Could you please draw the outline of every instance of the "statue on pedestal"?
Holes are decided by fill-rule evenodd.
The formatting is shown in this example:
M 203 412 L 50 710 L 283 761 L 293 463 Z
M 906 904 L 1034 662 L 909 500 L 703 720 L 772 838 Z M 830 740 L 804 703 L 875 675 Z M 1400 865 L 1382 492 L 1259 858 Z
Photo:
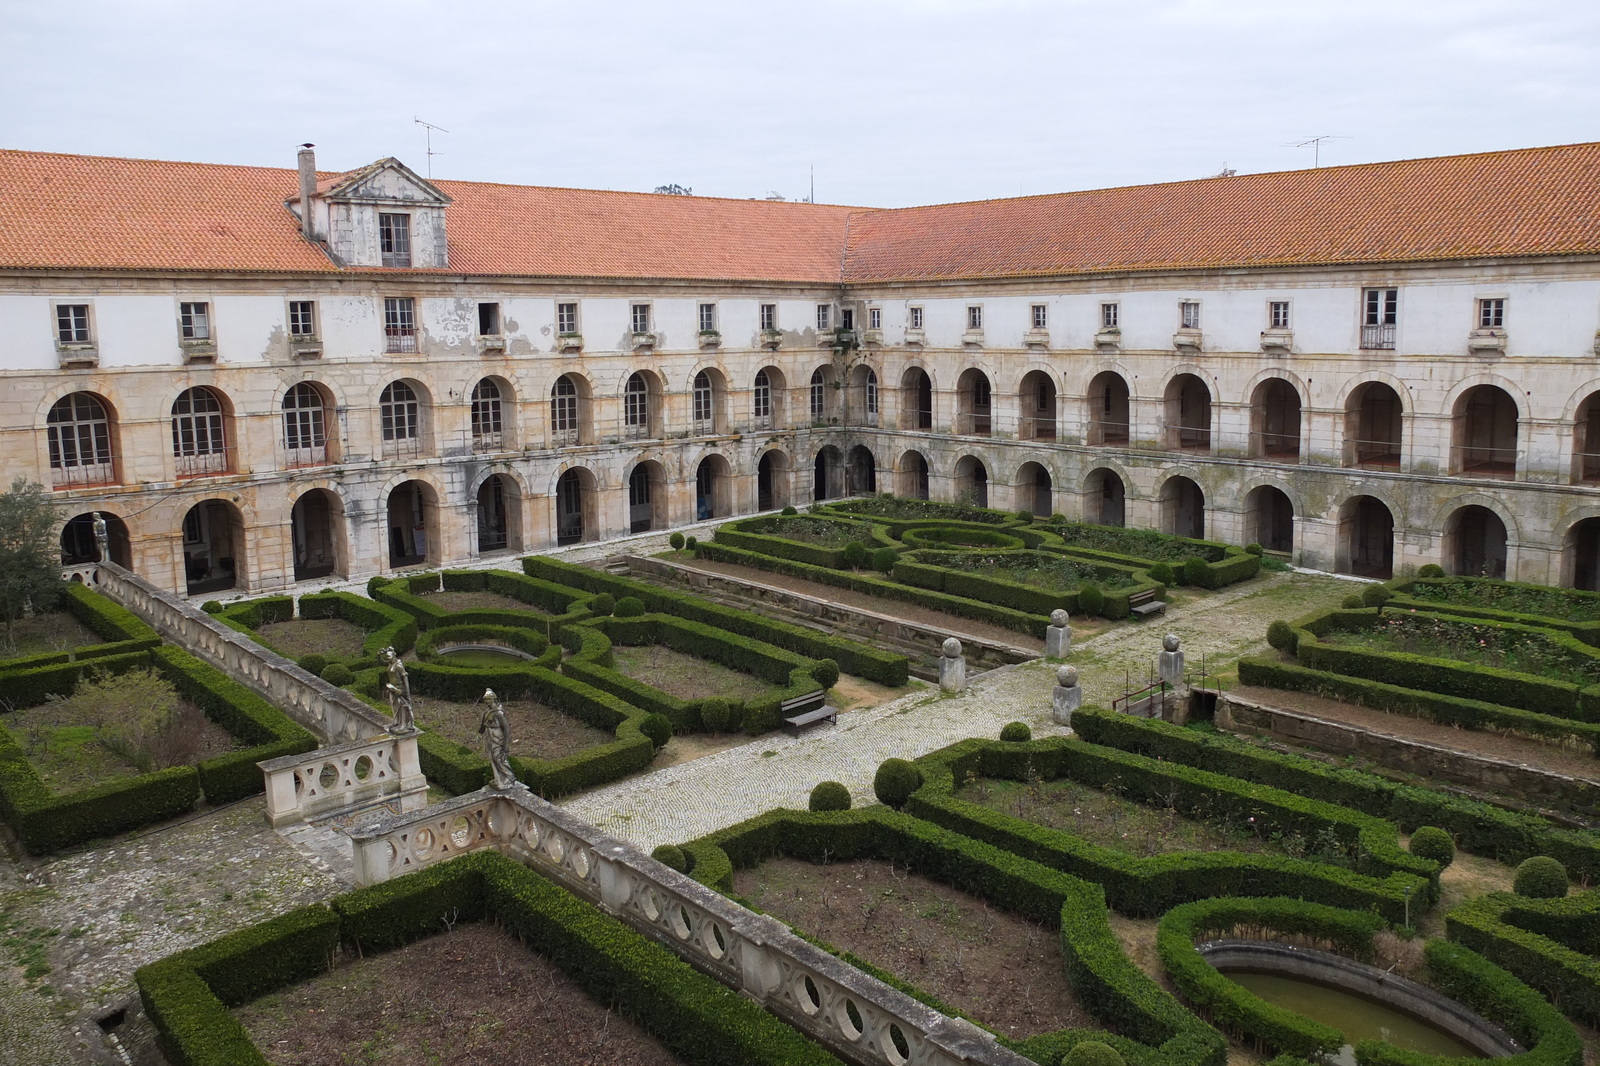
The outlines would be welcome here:
M 482 697 L 483 702 L 487 705 L 479 727 L 479 733 L 485 736 L 485 751 L 491 765 L 492 773 L 491 788 L 500 791 L 509 790 L 520 786 L 509 762 L 510 754 L 509 724 L 503 704 L 493 689 L 486 689 Z
M 109 535 L 108 526 L 102 514 L 95 510 L 92 514 L 92 532 L 97 554 L 97 561 L 104 562 L 109 561 Z
M 394 723 L 390 731 L 392 735 L 408 734 L 417 731 L 414 720 L 414 708 L 408 673 L 400 657 L 392 646 L 380 650 L 378 660 L 386 670 L 387 678 L 385 689 L 394 719 Z

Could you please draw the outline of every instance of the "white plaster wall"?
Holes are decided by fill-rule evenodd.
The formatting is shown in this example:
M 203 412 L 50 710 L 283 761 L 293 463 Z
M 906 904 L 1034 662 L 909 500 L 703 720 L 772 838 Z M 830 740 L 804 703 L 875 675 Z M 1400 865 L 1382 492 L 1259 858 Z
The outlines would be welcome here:
M 8 369 L 47 370 L 58 366 L 58 360 L 54 340 L 55 325 L 52 308 L 52 297 L 29 294 L 0 295 L 0 368 Z M 54 298 L 63 299 L 58 293 Z

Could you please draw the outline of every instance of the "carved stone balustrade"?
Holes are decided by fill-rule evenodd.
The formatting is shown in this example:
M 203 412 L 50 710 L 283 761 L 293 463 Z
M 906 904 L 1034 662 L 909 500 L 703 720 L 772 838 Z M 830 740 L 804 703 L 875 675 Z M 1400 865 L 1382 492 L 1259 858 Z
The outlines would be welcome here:
M 419 766 L 416 732 L 395 737 L 386 735 L 257 763 L 266 778 L 267 817 L 274 829 L 378 802 L 398 802 L 402 811 L 419 809 L 426 804 L 427 782 Z

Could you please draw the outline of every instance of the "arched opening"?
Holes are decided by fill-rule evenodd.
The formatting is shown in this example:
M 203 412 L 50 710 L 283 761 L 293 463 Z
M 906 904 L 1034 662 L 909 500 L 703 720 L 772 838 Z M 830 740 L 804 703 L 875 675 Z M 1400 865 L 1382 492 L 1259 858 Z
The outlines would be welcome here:
M 1383 502 L 1372 496 L 1354 496 L 1340 507 L 1336 549 L 1336 571 L 1386 580 L 1393 576 L 1394 524 L 1392 513 Z
M 1444 532 L 1443 555 L 1445 564 L 1453 575 L 1503 579 L 1506 573 L 1507 551 L 1507 531 L 1504 523 L 1497 514 L 1483 506 L 1470 505 L 1456 510 L 1447 519 Z
M 1191 374 L 1179 374 L 1168 384 L 1165 394 L 1165 422 L 1164 445 L 1165 449 L 1202 453 L 1209 452 L 1211 445 L 1211 396 L 1208 388 L 1200 378 Z
M 824 447 L 817 452 L 814 462 L 813 493 L 813 500 L 823 500 L 840 497 L 844 494 L 844 467 L 842 455 L 837 448 L 830 445 Z
M 778 368 L 770 366 L 757 371 L 753 382 L 752 401 L 752 417 L 756 428 L 767 429 L 779 427 L 785 424 L 785 414 L 784 407 L 786 382 L 782 373 Z
M 789 506 L 790 501 L 790 461 L 786 453 L 778 450 L 771 450 L 763 453 L 758 462 L 757 473 L 758 510 L 765 511 Z
M 660 384 L 654 374 L 638 371 L 630 375 L 625 383 L 623 393 L 623 426 L 622 435 L 624 439 L 652 439 L 661 437 L 660 404 Z
M 1591 517 L 1582 520 L 1572 525 L 1565 536 L 1563 570 L 1566 583 L 1572 588 L 1588 591 L 1600 591 L 1600 518 Z
M 563 374 L 553 384 L 551 394 L 551 414 L 550 419 L 552 447 L 573 446 L 589 442 L 589 387 L 586 380 L 577 375 Z
M 879 425 L 879 387 L 878 378 L 874 369 L 864 364 L 859 364 L 851 371 L 848 404 L 852 423 L 874 427 Z
M 101 561 L 98 557 L 93 528 L 93 512 L 78 514 L 63 526 L 60 538 L 62 565 L 67 566 L 86 564 Z M 109 560 L 125 569 L 132 570 L 131 539 L 128 527 L 122 519 L 108 512 L 100 512 L 107 528 Z
M 1345 421 L 1344 466 L 1368 469 L 1399 470 L 1402 452 L 1402 408 L 1398 393 L 1384 382 L 1365 382 L 1352 391 L 1346 404 Z
M 524 544 L 521 528 L 521 499 L 517 483 L 506 474 L 494 474 L 484 480 L 478 489 L 476 515 L 478 549 L 480 553 L 507 550 L 522 550 Z
M 221 394 L 209 387 L 194 387 L 181 392 L 171 408 L 172 443 L 177 476 L 181 478 L 228 472 L 232 467 L 232 450 L 228 443 L 232 436 L 228 429 L 229 411 Z
M 1088 428 L 1088 444 L 1092 446 L 1126 446 L 1130 437 L 1130 396 L 1128 384 L 1119 373 L 1105 370 L 1091 380 L 1087 395 L 1089 411 Z
M 1300 456 L 1302 404 L 1298 393 L 1290 383 L 1282 379 L 1274 378 L 1263 382 L 1255 389 L 1251 403 L 1251 456 L 1277 462 L 1298 462 Z
M 714 435 L 724 431 L 724 413 L 726 390 L 726 382 L 721 372 L 713 367 L 697 371 L 691 383 L 691 414 L 692 432 L 696 435 Z
M 896 494 L 913 499 L 927 500 L 929 496 L 929 467 L 926 459 L 920 452 L 913 450 L 905 452 L 901 457 L 896 478 Z
M 47 416 L 47 438 L 52 488 L 61 488 L 115 483 L 117 454 L 115 450 L 116 426 L 112 408 L 98 396 L 87 392 L 76 392 L 63 397 L 53 405 Z
M 1160 492 L 1161 519 L 1163 532 L 1183 537 L 1205 539 L 1205 495 L 1196 483 L 1187 477 L 1175 476 L 1168 479 L 1163 485 Z
M 972 435 L 989 435 L 992 431 L 992 399 L 991 382 L 984 372 L 976 368 L 969 368 L 960 375 L 957 385 L 957 433 Z
M 510 408 L 510 389 L 495 379 L 485 377 L 475 385 L 470 398 L 470 428 L 473 451 L 481 453 L 505 450 L 514 446 L 509 418 Z
M 653 460 L 645 460 L 636 464 L 628 476 L 629 514 L 629 532 L 636 533 L 665 528 L 668 524 L 667 511 L 667 495 L 665 473 L 660 463 Z
M 438 536 L 438 500 L 433 488 L 425 482 L 410 480 L 395 488 L 389 495 L 386 508 L 389 564 L 394 567 L 436 563 L 439 555 Z
M 1246 537 L 1248 542 L 1257 543 L 1267 551 L 1280 554 L 1291 554 L 1294 547 L 1294 509 L 1289 497 L 1280 489 L 1270 486 L 1259 486 L 1251 491 L 1246 497 Z
M 348 572 L 343 502 L 336 494 L 324 489 L 312 489 L 301 495 L 291 507 L 291 541 L 294 580 L 301 581 L 326 577 L 336 574 L 343 576 Z
M 906 430 L 931 430 L 933 426 L 933 391 L 930 376 L 921 367 L 911 367 L 904 371 L 901 382 L 900 405 L 900 428 Z
M 391 459 L 413 458 L 425 454 L 426 414 L 425 391 L 416 383 L 398 379 L 386 386 L 380 395 L 379 402 L 380 425 L 383 457 Z
M 1053 480 L 1048 470 L 1037 462 L 1026 462 L 1019 469 L 1016 481 L 1016 505 L 1019 510 L 1027 510 L 1037 516 L 1046 517 L 1053 513 Z
M 1119 474 L 1109 468 L 1100 468 L 1090 472 L 1085 481 L 1083 499 L 1085 520 L 1091 524 L 1114 527 L 1124 527 L 1126 519 L 1126 491 L 1124 482 Z
M 1515 478 L 1517 449 L 1517 410 L 1515 402 L 1504 390 L 1492 385 L 1480 385 L 1470 389 L 1457 400 L 1453 413 L 1452 472 L 1465 476 L 1501 479 Z
M 956 502 L 983 508 L 988 507 L 988 475 L 985 465 L 977 457 L 969 455 L 958 459 L 954 469 L 954 484 L 956 495 Z
M 556 520 L 556 539 L 558 546 L 599 539 L 600 533 L 596 503 L 596 482 L 592 472 L 582 466 L 566 470 L 557 480 L 555 488 Z
M 831 363 L 815 369 L 809 380 L 808 397 L 808 414 L 811 423 L 815 425 L 836 421 L 838 416 L 836 394 L 837 372 Z
M 282 401 L 283 435 L 287 467 L 300 467 L 322 465 L 337 459 L 327 428 L 327 411 L 333 408 L 333 402 L 317 384 L 302 381 L 287 390 Z
M 846 495 L 874 494 L 877 492 L 875 459 L 871 451 L 863 445 L 856 445 L 849 451 L 847 470 Z
M 727 459 L 719 454 L 711 454 L 702 459 L 696 468 L 695 483 L 696 517 L 700 521 L 729 516 L 732 512 L 731 488 L 732 472 Z
M 235 588 L 244 569 L 244 523 L 238 508 L 225 500 L 205 500 L 190 508 L 182 521 L 182 560 L 188 596 Z
M 1022 379 L 1019 389 L 1019 438 L 1045 441 L 1057 439 L 1057 391 L 1054 381 L 1044 372 L 1036 370 L 1028 372 Z
M 1573 480 L 1580 482 L 1600 482 L 1600 393 L 1595 393 L 1586 398 L 1580 405 L 1576 413 L 1574 428 L 1574 441 Z

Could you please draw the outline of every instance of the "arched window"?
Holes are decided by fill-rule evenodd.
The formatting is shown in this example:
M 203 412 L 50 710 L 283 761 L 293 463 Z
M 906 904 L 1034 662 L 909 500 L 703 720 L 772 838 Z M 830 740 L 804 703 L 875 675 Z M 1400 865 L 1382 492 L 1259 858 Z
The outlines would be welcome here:
M 380 395 L 380 414 L 385 454 L 390 455 L 415 455 L 420 447 L 420 404 L 414 390 L 403 381 L 396 381 L 387 386 Z
M 501 390 L 492 379 L 484 378 L 476 385 L 472 393 L 470 415 L 474 450 L 489 451 L 501 449 L 504 443 Z
M 695 376 L 692 387 L 692 419 L 696 422 L 711 422 L 713 415 L 713 388 L 709 375 L 704 371 L 700 371 Z
M 576 386 L 570 377 L 563 375 L 556 382 L 552 390 L 552 400 L 551 422 L 556 444 L 578 444 L 579 423 L 578 418 L 578 395 Z
M 172 409 L 172 441 L 178 476 L 225 472 L 228 468 L 223 407 L 217 395 L 210 388 L 194 387 L 183 392 L 174 403 Z
M 813 372 L 810 380 L 809 401 L 809 412 L 813 421 L 819 421 L 824 419 L 826 414 L 826 381 L 820 368 Z
M 769 420 L 772 416 L 772 398 L 770 380 L 765 369 L 757 372 L 754 380 L 753 403 L 753 416 L 759 420 Z
M 869 368 L 866 375 L 865 386 L 865 404 L 866 412 L 871 417 L 871 424 L 876 424 L 876 416 L 879 411 L 878 380 L 874 371 Z
M 633 431 L 632 436 L 642 435 L 649 428 L 649 385 L 643 374 L 635 372 L 627 381 L 624 393 L 624 404 L 625 426 Z
M 298 466 L 320 464 L 327 461 L 324 405 L 322 396 L 315 386 L 303 382 L 296 385 L 286 393 L 282 405 L 284 425 L 284 441 L 288 456 L 288 466 Z
M 104 483 L 114 481 L 110 418 L 105 407 L 98 398 L 88 393 L 80 392 L 62 398 L 54 404 L 47 417 L 47 436 L 53 487 Z

